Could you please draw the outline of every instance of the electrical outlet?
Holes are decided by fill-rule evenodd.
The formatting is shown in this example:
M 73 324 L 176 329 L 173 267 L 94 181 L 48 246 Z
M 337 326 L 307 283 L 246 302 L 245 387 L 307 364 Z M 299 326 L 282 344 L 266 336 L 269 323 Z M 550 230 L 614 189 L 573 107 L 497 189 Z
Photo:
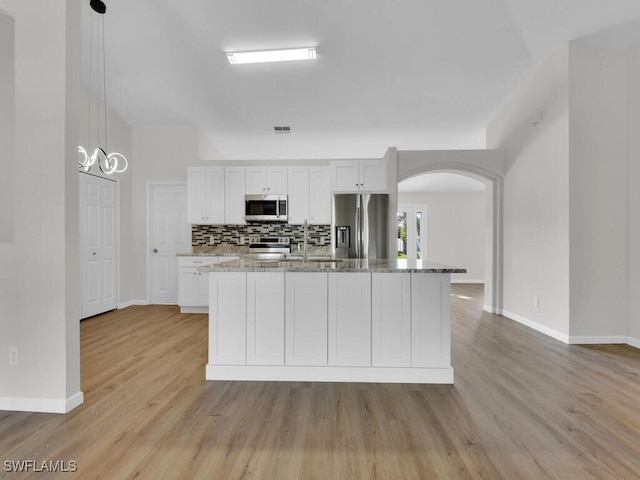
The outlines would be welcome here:
M 538 306 L 539 308 L 539 298 L 538 296 L 534 296 L 533 299 L 533 306 L 537 308 Z
M 209 240 L 209 244 L 212 245 L 214 244 L 215 240 L 214 241 L 214 236 L 212 235 L 210 235 Z
M 18 346 L 14 346 L 9 348 L 9 365 L 12 366 L 17 366 L 18 364 Z
M 244 245 L 245 243 L 245 238 L 244 236 L 240 236 L 239 239 L 239 245 Z

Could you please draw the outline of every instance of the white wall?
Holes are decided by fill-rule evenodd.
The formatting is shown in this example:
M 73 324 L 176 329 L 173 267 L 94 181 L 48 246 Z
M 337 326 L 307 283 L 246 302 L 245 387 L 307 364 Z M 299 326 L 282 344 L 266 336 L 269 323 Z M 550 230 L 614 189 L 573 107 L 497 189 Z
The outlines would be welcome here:
M 627 265 L 628 251 L 627 216 L 627 55 L 625 51 L 604 49 L 572 41 L 569 48 L 570 84 L 569 121 L 570 157 L 569 189 L 570 193 L 570 332 L 574 342 L 593 342 L 615 340 L 615 335 L 624 340 L 627 330 Z
M 0 9 L 15 18 L 15 163 L 10 182 L 20 187 L 15 190 L 15 243 L 0 243 L 0 358 L 6 359 L 9 346 L 19 346 L 19 366 L 9 367 L 6 361 L 0 361 L 0 408 L 52 411 L 65 411 L 81 402 L 79 358 L 79 288 L 77 144 L 78 140 L 77 108 L 79 85 L 80 0 L 35 0 L 28 2 L 17 0 L 0 0 Z
M 503 238 L 504 270 L 503 311 L 509 316 L 535 325 L 540 329 L 565 340 L 569 334 L 569 186 L 568 48 L 562 48 L 537 68 L 526 82 L 495 116 L 487 127 L 487 148 L 507 150 L 507 170 L 504 180 L 504 234 Z M 531 121 L 543 112 L 542 122 L 534 126 Z M 533 307 L 533 296 L 539 297 L 539 307 Z
M 627 174 L 628 212 L 627 228 L 628 232 L 628 250 L 629 254 L 628 263 L 629 274 L 627 307 L 628 319 L 628 334 L 630 338 L 630 343 L 640 348 L 640 303 L 638 299 L 640 295 L 640 187 L 640 135 L 637 134 L 640 130 L 640 45 L 628 50 L 628 170 Z
M 15 159 L 14 154 L 14 98 L 15 94 L 14 87 L 14 19 L 0 12 L 0 169 L 2 173 L 0 177 L 0 242 L 13 242 L 15 225 L 14 198 L 14 187 L 13 180 Z
M 415 193 L 399 192 L 399 205 L 423 205 L 427 206 L 426 217 L 426 259 L 434 262 L 466 268 L 467 274 L 452 274 L 452 281 L 465 281 L 484 282 L 485 242 L 485 192 L 463 192 L 431 193 L 425 192 Z

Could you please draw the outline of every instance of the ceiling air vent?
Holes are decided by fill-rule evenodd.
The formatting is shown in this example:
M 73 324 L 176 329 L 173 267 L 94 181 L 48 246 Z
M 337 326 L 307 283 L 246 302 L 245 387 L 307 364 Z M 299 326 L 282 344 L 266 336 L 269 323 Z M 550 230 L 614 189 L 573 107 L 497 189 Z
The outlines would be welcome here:
M 274 132 L 277 134 L 290 134 L 291 132 L 291 127 L 289 126 L 275 126 L 274 128 Z

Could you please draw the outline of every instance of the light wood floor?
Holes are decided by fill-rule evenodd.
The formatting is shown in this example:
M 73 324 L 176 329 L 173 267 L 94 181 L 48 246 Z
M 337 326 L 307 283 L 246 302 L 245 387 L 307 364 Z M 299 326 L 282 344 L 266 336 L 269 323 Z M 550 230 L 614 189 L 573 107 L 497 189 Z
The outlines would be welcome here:
M 640 479 L 640 351 L 627 346 L 568 346 L 504 318 L 481 312 L 482 287 L 454 285 L 452 296 L 454 386 L 373 384 L 206 382 L 207 316 L 179 314 L 176 306 L 131 307 L 81 322 L 82 380 L 85 403 L 67 415 L 0 412 L 0 478 L 50 478 L 56 475 L 5 473 L 2 466 L 6 460 L 76 460 L 79 472 L 58 474 L 58 478 L 155 479 L 420 479 Z

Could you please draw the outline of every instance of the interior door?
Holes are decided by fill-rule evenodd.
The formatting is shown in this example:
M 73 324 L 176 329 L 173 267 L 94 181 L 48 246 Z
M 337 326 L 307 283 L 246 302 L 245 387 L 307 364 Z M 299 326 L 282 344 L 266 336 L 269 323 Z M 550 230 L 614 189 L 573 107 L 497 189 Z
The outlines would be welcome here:
M 426 259 L 426 217 L 427 207 L 424 205 L 400 205 L 398 208 L 398 235 L 397 242 L 398 258 L 417 259 Z
M 171 185 L 154 185 L 150 186 L 149 253 L 149 272 L 148 283 L 149 303 L 156 304 L 178 304 L 178 272 L 176 254 L 181 253 L 188 253 L 192 251 L 191 227 L 187 220 L 187 184 L 173 184 Z
M 80 241 L 82 252 L 82 291 L 81 318 L 85 318 L 109 311 L 117 308 L 117 185 L 115 181 L 80 172 Z

